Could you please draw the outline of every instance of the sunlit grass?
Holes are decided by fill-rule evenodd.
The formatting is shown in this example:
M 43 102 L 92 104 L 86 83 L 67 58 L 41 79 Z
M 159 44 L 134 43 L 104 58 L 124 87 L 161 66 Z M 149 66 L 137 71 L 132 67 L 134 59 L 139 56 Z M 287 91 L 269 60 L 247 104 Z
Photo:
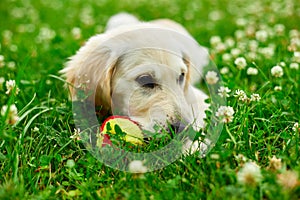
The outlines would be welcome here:
M 300 143 L 299 126 L 294 125 L 300 120 L 300 108 L 299 104 L 300 92 L 300 24 L 300 1 L 226 1 L 137 1 L 64 1 L 54 0 L 36 1 L 0 0 L 0 106 L 8 108 L 16 107 L 18 112 L 3 109 L 0 118 L 0 199 L 171 199 L 300 199 Z M 225 125 L 219 139 L 215 146 L 206 157 L 200 158 L 197 154 L 184 156 L 162 169 L 156 171 L 138 175 L 116 170 L 104 165 L 93 156 L 78 137 L 72 114 L 72 104 L 64 87 L 64 81 L 60 79 L 58 71 L 63 68 L 64 64 L 90 36 L 102 32 L 109 17 L 119 11 L 128 11 L 143 20 L 159 18 L 171 18 L 184 25 L 199 43 L 209 48 L 212 60 L 219 69 L 217 75 L 228 89 L 227 104 L 235 112 Z M 10 80 L 15 80 L 15 85 L 9 92 L 5 83 Z M 237 95 L 236 90 L 243 90 L 244 94 Z M 281 66 L 279 70 L 271 70 L 275 66 Z M 216 111 L 207 114 L 217 116 Z

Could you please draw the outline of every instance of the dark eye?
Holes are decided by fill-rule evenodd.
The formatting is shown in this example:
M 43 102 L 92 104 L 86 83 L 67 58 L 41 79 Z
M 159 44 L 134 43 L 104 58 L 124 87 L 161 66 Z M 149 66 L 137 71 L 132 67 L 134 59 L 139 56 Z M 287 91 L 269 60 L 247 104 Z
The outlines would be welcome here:
M 157 84 L 154 79 L 151 75 L 142 75 L 136 78 L 136 82 L 137 82 L 143 87 L 152 89 L 157 86 Z
M 178 80 L 180 85 L 181 84 L 182 84 L 184 80 L 185 74 L 186 73 L 181 73 L 181 75 L 180 75 Z

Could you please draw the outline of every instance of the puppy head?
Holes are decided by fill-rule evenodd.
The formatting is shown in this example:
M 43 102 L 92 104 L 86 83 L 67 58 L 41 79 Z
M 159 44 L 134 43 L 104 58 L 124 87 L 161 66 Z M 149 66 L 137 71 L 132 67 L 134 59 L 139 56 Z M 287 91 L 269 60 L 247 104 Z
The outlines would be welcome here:
M 134 120 L 138 122 L 144 129 L 151 130 L 157 125 L 165 129 L 168 129 L 168 123 L 176 129 L 180 129 L 192 121 L 192 114 L 186 99 L 186 95 L 188 88 L 190 71 L 185 58 L 181 55 L 177 55 L 172 52 L 150 48 L 144 48 L 131 51 L 121 56 L 115 67 L 115 72 L 112 78 L 111 86 L 112 90 L 112 109 L 113 113 L 130 116 Z
M 173 124 L 177 129 L 183 124 L 191 123 L 194 117 L 187 96 L 191 97 L 189 88 L 191 83 L 200 78 L 202 66 L 207 62 L 207 54 L 193 39 L 181 34 L 168 30 L 159 29 L 151 27 L 139 27 L 133 30 L 120 32 L 118 30 L 93 37 L 76 53 L 67 64 L 67 67 L 62 71 L 71 85 L 70 89 L 73 100 L 77 100 L 82 92 L 86 95 L 89 100 L 102 107 L 102 113 L 109 111 L 113 114 L 127 115 L 140 124 L 144 129 L 153 130 L 154 125 L 159 125 L 166 128 L 168 123 Z

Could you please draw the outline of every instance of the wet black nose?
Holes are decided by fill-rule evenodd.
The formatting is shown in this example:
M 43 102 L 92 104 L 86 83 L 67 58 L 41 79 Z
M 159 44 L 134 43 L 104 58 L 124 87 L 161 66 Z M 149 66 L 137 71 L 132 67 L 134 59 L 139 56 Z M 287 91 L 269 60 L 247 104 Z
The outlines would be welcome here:
M 173 130 L 173 133 L 179 133 L 183 131 L 186 127 L 186 125 L 181 122 L 176 122 L 170 125 L 171 130 L 172 128 L 171 133 Z

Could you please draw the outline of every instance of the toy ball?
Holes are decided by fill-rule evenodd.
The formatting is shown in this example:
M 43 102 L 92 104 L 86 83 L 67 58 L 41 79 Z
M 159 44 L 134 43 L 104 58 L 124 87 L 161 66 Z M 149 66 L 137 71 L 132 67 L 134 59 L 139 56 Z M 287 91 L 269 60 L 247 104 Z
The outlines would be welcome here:
M 110 135 L 112 136 L 118 134 L 120 134 L 120 139 L 125 141 L 134 145 L 142 145 L 143 143 L 143 135 L 142 131 L 136 122 L 132 120 L 128 117 L 122 116 L 111 116 L 104 121 L 100 129 L 100 135 L 102 136 L 101 140 L 102 146 L 108 145 L 112 145 Z

